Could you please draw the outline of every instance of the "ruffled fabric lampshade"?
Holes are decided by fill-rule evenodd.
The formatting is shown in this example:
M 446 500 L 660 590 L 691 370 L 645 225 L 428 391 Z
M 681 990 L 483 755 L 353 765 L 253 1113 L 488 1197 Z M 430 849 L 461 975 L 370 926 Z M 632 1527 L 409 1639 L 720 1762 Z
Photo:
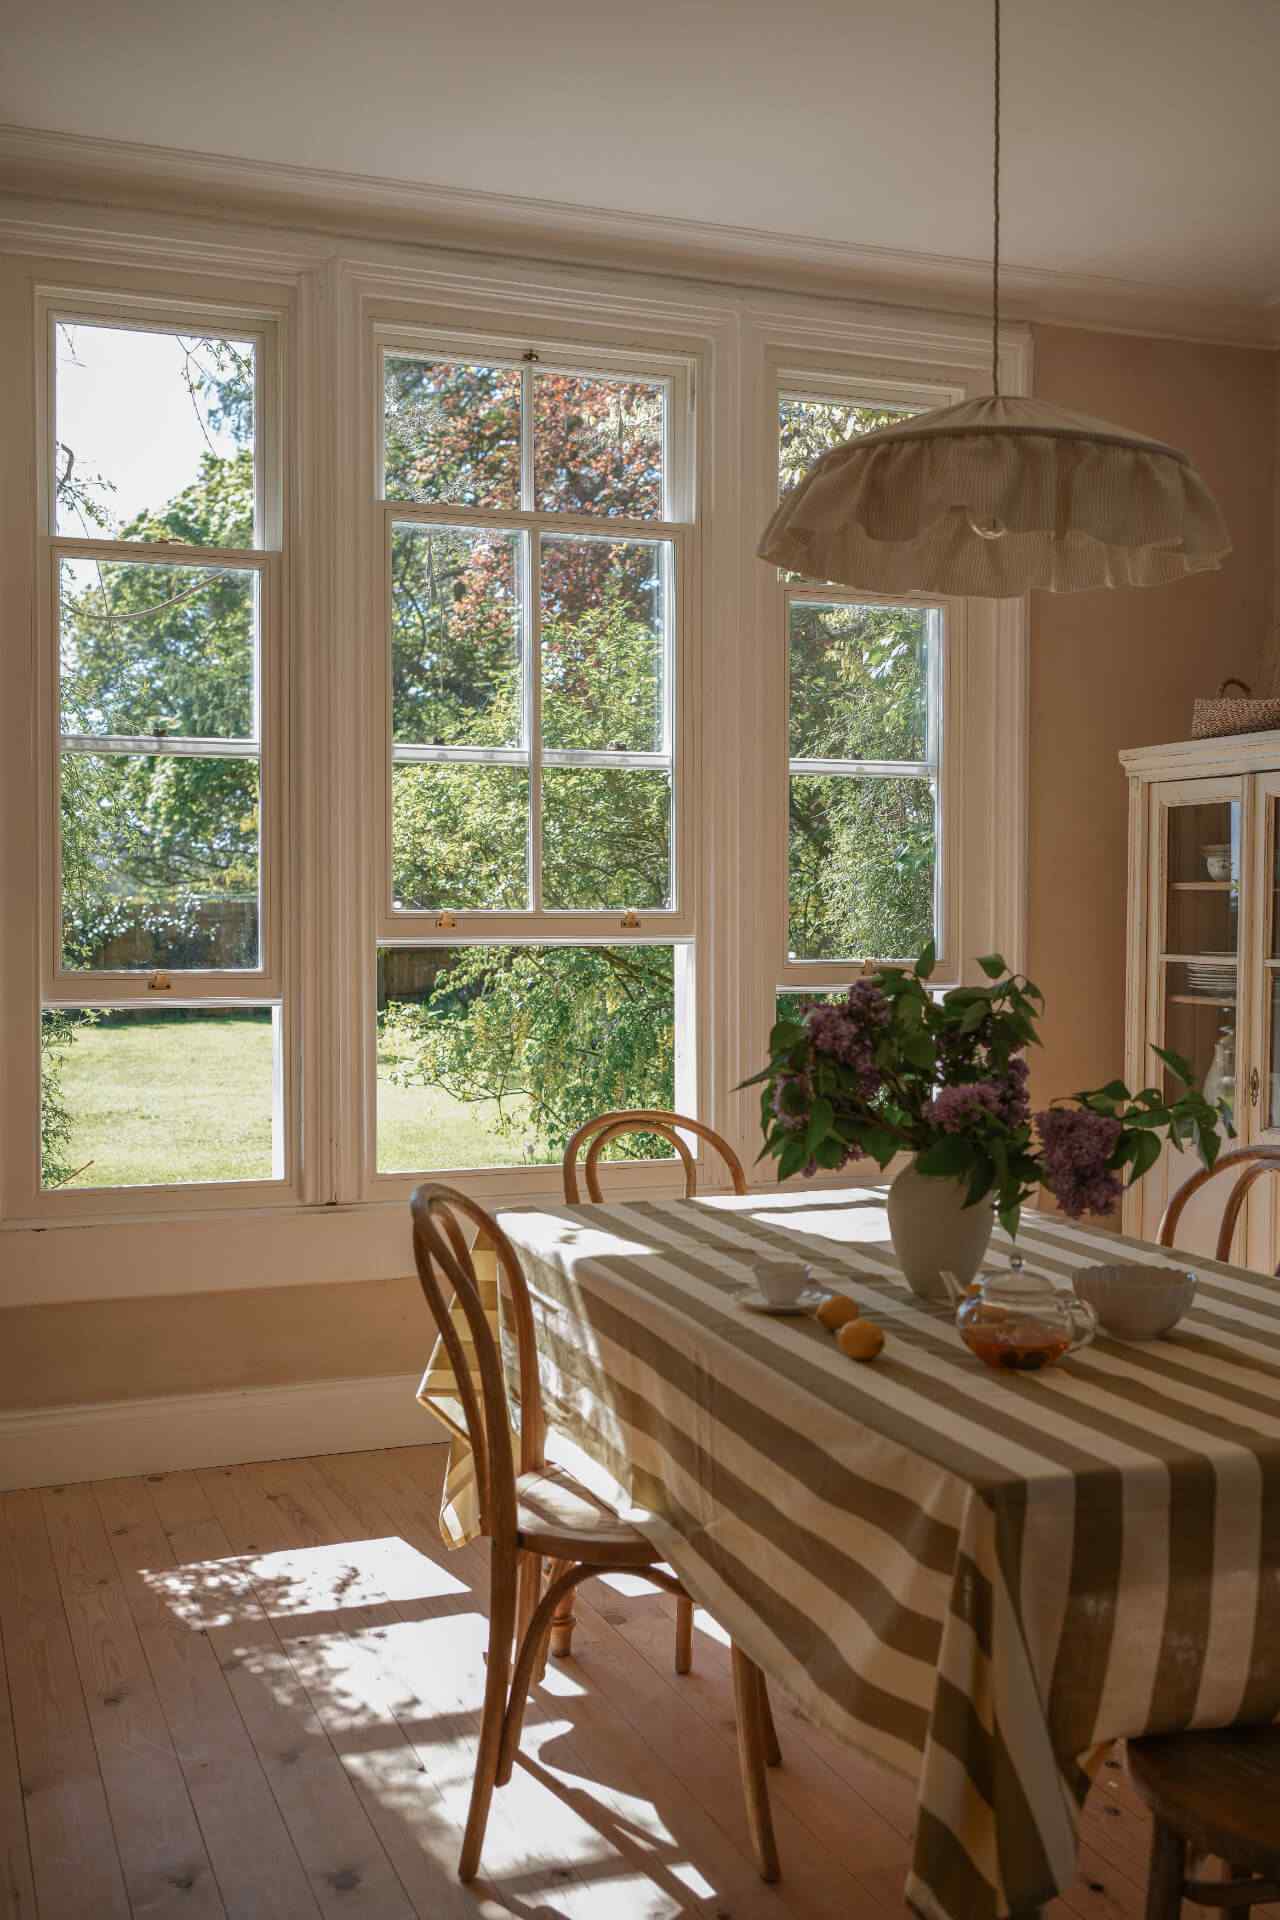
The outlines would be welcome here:
M 895 596 L 921 592 L 1006 598 L 1037 588 L 1057 592 L 1166 583 L 1219 566 L 1232 547 L 1216 502 L 1187 455 L 1130 431 L 1028 398 L 994 395 L 933 411 L 854 439 L 828 452 L 781 502 L 758 547 L 759 557 L 807 578 Z

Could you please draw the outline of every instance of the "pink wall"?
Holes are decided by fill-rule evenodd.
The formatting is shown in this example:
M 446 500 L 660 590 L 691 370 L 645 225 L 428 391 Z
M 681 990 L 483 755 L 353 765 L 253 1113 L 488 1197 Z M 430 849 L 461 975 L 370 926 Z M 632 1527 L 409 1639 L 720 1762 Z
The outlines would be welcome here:
M 1036 395 L 1070 408 L 1132 427 L 1189 451 L 1219 500 L 1235 547 L 1221 572 L 1163 588 L 1031 596 L 1030 895 L 1029 974 L 1046 992 L 1045 1045 L 1035 1060 L 1037 1101 L 1103 1082 L 1123 1071 L 1127 787 L 1116 756 L 1124 748 L 1187 738 L 1193 697 L 1209 693 L 1231 672 L 1257 684 L 1275 615 L 1278 356 L 1265 352 L 1037 325 L 1035 331 Z

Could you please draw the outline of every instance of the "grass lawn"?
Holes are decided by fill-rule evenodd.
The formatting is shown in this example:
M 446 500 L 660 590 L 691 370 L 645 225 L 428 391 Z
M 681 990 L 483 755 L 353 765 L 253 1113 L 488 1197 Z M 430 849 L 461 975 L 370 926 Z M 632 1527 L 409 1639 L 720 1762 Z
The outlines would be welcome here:
M 189 1020 L 148 1010 L 79 1030 L 72 1046 L 63 1055 L 62 1089 L 74 1126 L 67 1155 L 73 1167 L 91 1163 L 69 1185 L 75 1188 L 269 1179 L 272 1173 L 272 1029 L 270 1015 L 214 1011 Z M 396 1088 L 385 1077 L 380 1062 L 378 1093 L 379 1167 L 381 1171 L 448 1170 L 466 1166 L 519 1164 L 523 1159 L 521 1135 L 506 1140 L 492 1130 L 497 1108 L 491 1103 L 459 1104 L 435 1088 Z

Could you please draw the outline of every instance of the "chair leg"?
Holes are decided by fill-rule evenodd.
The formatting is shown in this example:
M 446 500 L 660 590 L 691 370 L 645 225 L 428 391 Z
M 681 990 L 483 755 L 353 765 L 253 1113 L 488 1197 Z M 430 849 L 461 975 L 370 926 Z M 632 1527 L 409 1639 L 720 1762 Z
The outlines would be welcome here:
M 491 1590 L 489 1638 L 484 1703 L 472 1790 L 458 1871 L 464 1884 L 473 1880 L 478 1870 L 498 1768 L 504 1724 L 507 1717 L 509 1681 L 512 1661 L 512 1644 L 516 1613 L 518 1569 L 513 1565 L 495 1565 Z
M 686 1594 L 677 1598 L 676 1607 L 675 1651 L 675 1672 L 679 1675 L 686 1675 L 692 1670 L 694 1615 L 694 1603 Z
M 572 1563 L 558 1560 L 548 1560 L 543 1562 L 543 1581 L 541 1590 L 543 1594 L 569 1567 Z M 548 1657 L 551 1649 L 550 1634 L 543 1639 L 533 1674 L 532 1685 L 539 1686 L 544 1682 Z
M 763 1726 L 763 1732 L 765 1755 L 768 1766 L 775 1768 L 782 1765 L 782 1757 L 766 1683 L 763 1674 L 757 1670 L 758 1674 Z
M 553 1562 L 553 1578 L 534 1613 L 517 1654 L 495 1769 L 496 1785 L 503 1786 L 510 1781 L 521 1738 L 528 1696 L 535 1682 L 534 1675 L 545 1667 L 545 1645 L 566 1596 L 555 1589 L 561 1580 L 571 1581 L 570 1593 L 595 1571 L 573 1562 Z
M 732 1659 L 740 1766 L 750 1834 L 760 1877 L 768 1883 L 779 1879 L 779 1865 L 770 1807 L 766 1768 L 763 1701 L 759 1671 L 746 1654 L 735 1644 L 732 1650 Z
M 540 1555 L 522 1552 L 519 1559 L 517 1599 L 514 1639 L 517 1652 L 522 1643 L 530 1621 L 541 1596 L 542 1588 L 542 1559 Z
M 1186 1843 L 1165 1823 L 1157 1817 L 1154 1824 L 1145 1920 L 1179 1920 L 1186 1872 Z
M 1236 1881 L 1248 1881 L 1254 1877 L 1254 1870 L 1250 1867 L 1234 1865 L 1226 1862 L 1226 1871 L 1228 1879 Z M 1238 1907 L 1232 1907 L 1231 1911 L 1234 1916 L 1240 1916 L 1242 1920 L 1247 1920 L 1252 1911 L 1251 1904 Z
M 571 1658 L 575 1619 L 576 1589 L 571 1588 L 563 1596 L 552 1619 L 549 1640 L 551 1654 L 558 1659 Z M 561 1569 L 562 1563 L 553 1563 L 553 1573 Z

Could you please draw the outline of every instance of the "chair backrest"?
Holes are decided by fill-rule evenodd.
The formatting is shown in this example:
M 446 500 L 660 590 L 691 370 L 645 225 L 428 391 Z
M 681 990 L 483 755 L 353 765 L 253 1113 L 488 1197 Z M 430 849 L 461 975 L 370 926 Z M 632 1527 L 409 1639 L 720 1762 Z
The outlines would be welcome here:
M 1158 1230 L 1157 1244 L 1173 1248 L 1178 1224 L 1187 1202 L 1209 1182 L 1234 1167 L 1242 1168 L 1226 1201 L 1215 1252 L 1216 1260 L 1229 1263 L 1232 1244 L 1242 1209 L 1252 1186 L 1268 1174 L 1280 1174 L 1280 1148 L 1244 1147 L 1221 1154 L 1212 1169 L 1202 1168 L 1188 1178 L 1168 1202 Z
M 578 1154 L 585 1148 L 585 1158 L 582 1169 L 590 1201 L 597 1203 L 603 1200 L 598 1167 L 601 1152 L 611 1141 L 630 1133 L 654 1134 L 673 1145 L 683 1165 L 686 1199 L 697 1195 L 697 1161 L 683 1134 L 693 1134 L 710 1145 L 720 1156 L 728 1169 L 735 1194 L 746 1195 L 746 1178 L 739 1159 L 728 1143 L 710 1127 L 695 1119 L 665 1110 L 635 1110 L 604 1113 L 583 1124 L 569 1139 L 562 1162 L 566 1202 L 576 1204 L 580 1198 L 577 1174 Z
M 423 1183 L 411 1195 L 414 1251 L 420 1285 L 452 1367 L 477 1470 L 482 1532 L 499 1540 L 515 1542 L 517 1509 L 509 1400 L 499 1346 L 485 1309 L 474 1258 L 476 1251 L 492 1250 L 496 1260 L 499 1287 L 506 1290 L 517 1351 L 520 1388 L 520 1471 L 534 1471 L 544 1466 L 544 1424 L 537 1363 L 536 1336 L 528 1288 L 514 1248 L 492 1216 L 461 1192 L 442 1184 Z M 462 1307 L 474 1359 L 470 1357 L 451 1308 L 454 1299 Z M 475 1228 L 474 1241 L 469 1245 L 463 1221 Z

